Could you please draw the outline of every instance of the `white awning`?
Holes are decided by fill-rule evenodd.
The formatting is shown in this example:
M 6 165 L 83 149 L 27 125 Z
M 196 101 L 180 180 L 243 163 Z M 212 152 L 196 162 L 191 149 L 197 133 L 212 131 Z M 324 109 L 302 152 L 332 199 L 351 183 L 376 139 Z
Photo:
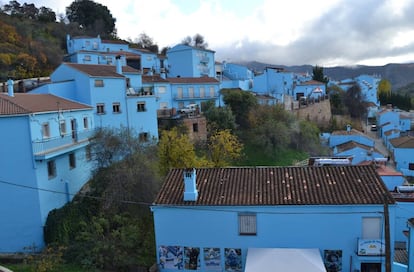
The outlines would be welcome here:
M 245 269 L 245 272 L 258 272 L 256 271 L 267 272 L 279 271 L 288 272 L 300 272 L 304 271 L 309 272 L 326 272 L 325 266 L 319 250 L 314 248 L 307 249 L 295 248 L 249 248 L 247 254 Z

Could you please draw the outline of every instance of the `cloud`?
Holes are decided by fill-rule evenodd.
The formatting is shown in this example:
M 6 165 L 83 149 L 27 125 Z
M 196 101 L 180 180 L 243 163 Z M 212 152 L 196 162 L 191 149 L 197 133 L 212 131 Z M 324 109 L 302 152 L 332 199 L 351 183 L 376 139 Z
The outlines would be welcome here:
M 160 48 L 180 43 L 187 36 L 193 36 L 198 33 L 204 37 L 210 48 L 216 52 L 217 60 L 254 60 L 274 64 L 296 65 L 307 64 L 328 66 L 339 65 L 372 64 L 372 65 L 385 64 L 390 61 L 397 62 L 413 62 L 414 42 L 413 34 L 414 24 L 414 0 L 316 0 L 312 1 L 292 0 L 287 1 L 259 0 L 254 1 L 248 0 L 200 0 L 196 1 L 178 0 L 159 0 L 147 1 L 125 0 L 96 0 L 107 7 L 116 20 L 117 33 L 121 38 L 134 40 L 142 33 L 146 33 Z M 54 9 L 58 6 L 61 11 L 73 1 L 38 0 L 34 2 Z

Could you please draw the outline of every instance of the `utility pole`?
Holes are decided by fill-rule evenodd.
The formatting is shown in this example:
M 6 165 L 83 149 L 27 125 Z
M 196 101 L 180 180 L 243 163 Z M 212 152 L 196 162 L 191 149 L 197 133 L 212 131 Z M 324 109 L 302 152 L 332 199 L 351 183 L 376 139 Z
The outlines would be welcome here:
M 391 254 L 390 235 L 389 214 L 388 205 L 388 200 L 387 193 L 385 193 L 384 196 L 384 214 L 385 242 L 385 272 L 391 272 Z

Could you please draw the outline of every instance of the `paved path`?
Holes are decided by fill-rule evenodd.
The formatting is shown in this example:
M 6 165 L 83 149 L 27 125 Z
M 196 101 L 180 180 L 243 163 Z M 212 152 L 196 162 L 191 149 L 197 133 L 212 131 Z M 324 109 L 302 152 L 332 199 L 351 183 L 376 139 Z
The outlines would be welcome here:
M 362 126 L 364 129 L 364 134 L 368 136 L 370 138 L 374 140 L 374 145 L 375 149 L 379 151 L 385 157 L 391 155 L 389 150 L 386 147 L 382 139 L 379 135 L 379 131 L 371 131 L 371 125 L 369 125 L 363 122 L 362 125 Z M 387 163 L 387 167 L 388 166 L 395 169 L 395 165 L 394 162 L 390 159 L 391 160 Z

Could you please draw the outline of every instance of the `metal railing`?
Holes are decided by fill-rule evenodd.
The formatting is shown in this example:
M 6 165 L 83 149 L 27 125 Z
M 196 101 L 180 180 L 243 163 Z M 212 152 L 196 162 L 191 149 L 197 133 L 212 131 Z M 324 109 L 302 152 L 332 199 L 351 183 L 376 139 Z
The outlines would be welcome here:
M 33 150 L 34 155 L 38 155 L 45 154 L 49 152 L 53 152 L 53 151 L 72 146 L 85 141 L 92 137 L 95 131 L 96 130 L 85 130 L 87 131 L 76 132 L 76 131 L 65 134 L 61 136 L 39 140 L 35 140 L 32 142 Z

